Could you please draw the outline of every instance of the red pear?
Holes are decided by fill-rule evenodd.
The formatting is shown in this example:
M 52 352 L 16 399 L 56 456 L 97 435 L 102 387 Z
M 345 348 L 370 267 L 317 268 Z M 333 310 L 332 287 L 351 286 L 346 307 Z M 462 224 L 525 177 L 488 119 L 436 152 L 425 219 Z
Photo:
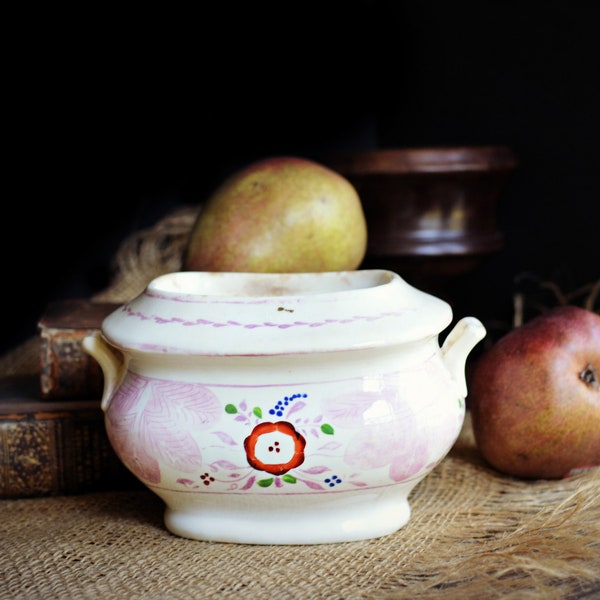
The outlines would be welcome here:
M 575 306 L 559 306 L 545 312 L 509 332 L 485 352 L 474 365 L 471 375 L 469 396 L 474 433 L 478 449 L 485 460 L 497 470 L 509 475 L 529 479 L 559 479 L 579 470 L 600 465 L 600 314 Z

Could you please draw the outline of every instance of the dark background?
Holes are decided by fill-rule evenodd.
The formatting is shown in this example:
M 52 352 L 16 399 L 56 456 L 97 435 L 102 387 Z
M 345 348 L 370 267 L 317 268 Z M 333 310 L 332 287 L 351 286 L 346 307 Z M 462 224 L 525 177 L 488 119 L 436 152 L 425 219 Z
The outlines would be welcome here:
M 497 210 L 506 246 L 461 282 L 457 310 L 470 312 L 488 322 L 510 320 L 515 277 L 524 271 L 555 282 L 568 292 L 600 277 L 600 249 L 599 52 L 595 3 L 579 1 L 563 2 L 362 2 L 348 3 L 306 2 L 282 9 L 282 3 L 234 4 L 191 11 L 96 12 L 40 13 L 13 16 L 3 96 L 10 106 L 4 113 L 7 155 L 2 242 L 4 314 L 0 350 L 4 351 L 37 332 L 37 320 L 49 300 L 90 296 L 110 283 L 110 260 L 125 236 L 154 223 L 177 206 L 199 204 L 226 175 L 256 158 L 285 153 L 317 158 L 330 152 L 392 147 L 507 144 L 515 153 L 520 165 L 509 181 Z

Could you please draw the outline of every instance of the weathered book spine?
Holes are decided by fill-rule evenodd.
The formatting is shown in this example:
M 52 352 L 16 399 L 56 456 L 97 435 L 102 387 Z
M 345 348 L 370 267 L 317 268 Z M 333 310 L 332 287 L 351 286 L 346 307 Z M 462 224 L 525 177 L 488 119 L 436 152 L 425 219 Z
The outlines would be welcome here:
M 81 299 L 69 299 L 55 302 L 50 304 L 38 322 L 38 328 L 40 336 L 40 385 L 41 399 L 60 399 L 102 397 L 103 376 L 97 361 L 82 349 L 82 340 L 88 333 L 100 329 L 103 319 L 119 306 L 115 303 L 95 303 Z
M 0 379 L 0 499 L 72 494 L 99 491 L 136 489 L 140 487 L 139 482 L 119 460 L 111 446 L 106 433 L 103 413 L 100 407 L 100 400 L 82 400 L 52 401 L 39 399 L 39 382 L 35 377 L 15 377 Z

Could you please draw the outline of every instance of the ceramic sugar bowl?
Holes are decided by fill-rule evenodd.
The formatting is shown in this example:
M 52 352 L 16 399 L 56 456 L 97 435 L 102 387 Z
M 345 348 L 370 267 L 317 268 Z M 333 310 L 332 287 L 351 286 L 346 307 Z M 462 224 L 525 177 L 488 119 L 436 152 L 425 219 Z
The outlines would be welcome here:
M 396 273 L 385 270 L 359 270 L 344 272 L 278 274 L 178 272 L 154 278 L 143 293 L 105 318 L 101 332 L 85 337 L 84 348 L 100 363 L 104 376 L 103 408 L 108 437 L 117 455 L 134 475 L 165 502 L 165 527 L 176 535 L 199 540 L 261 544 L 308 544 L 350 541 L 388 535 L 405 525 L 410 518 L 409 492 L 445 457 L 459 435 L 465 413 L 465 362 L 470 351 L 485 335 L 484 327 L 474 316 L 461 319 L 439 347 L 438 336 L 453 321 L 449 304 L 411 286 Z

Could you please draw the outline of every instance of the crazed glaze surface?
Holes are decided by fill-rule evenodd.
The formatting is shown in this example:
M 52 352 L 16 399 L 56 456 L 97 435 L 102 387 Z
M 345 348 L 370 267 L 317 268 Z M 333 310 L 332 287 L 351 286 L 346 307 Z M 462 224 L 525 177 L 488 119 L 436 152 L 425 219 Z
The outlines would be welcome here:
M 106 340 L 97 335 L 86 338 L 84 346 L 100 363 L 106 376 L 103 400 L 108 437 L 118 456 L 133 473 L 166 503 L 165 524 L 175 534 L 195 539 L 249 543 L 290 544 L 348 541 L 386 535 L 405 525 L 411 515 L 407 495 L 447 454 L 461 430 L 465 409 L 464 365 L 468 352 L 485 334 L 482 324 L 471 316 L 458 322 L 440 349 L 436 336 L 451 320 L 450 306 L 413 288 L 387 270 L 339 273 L 282 275 L 182 273 L 158 277 L 142 295 L 106 318 L 102 330 Z

